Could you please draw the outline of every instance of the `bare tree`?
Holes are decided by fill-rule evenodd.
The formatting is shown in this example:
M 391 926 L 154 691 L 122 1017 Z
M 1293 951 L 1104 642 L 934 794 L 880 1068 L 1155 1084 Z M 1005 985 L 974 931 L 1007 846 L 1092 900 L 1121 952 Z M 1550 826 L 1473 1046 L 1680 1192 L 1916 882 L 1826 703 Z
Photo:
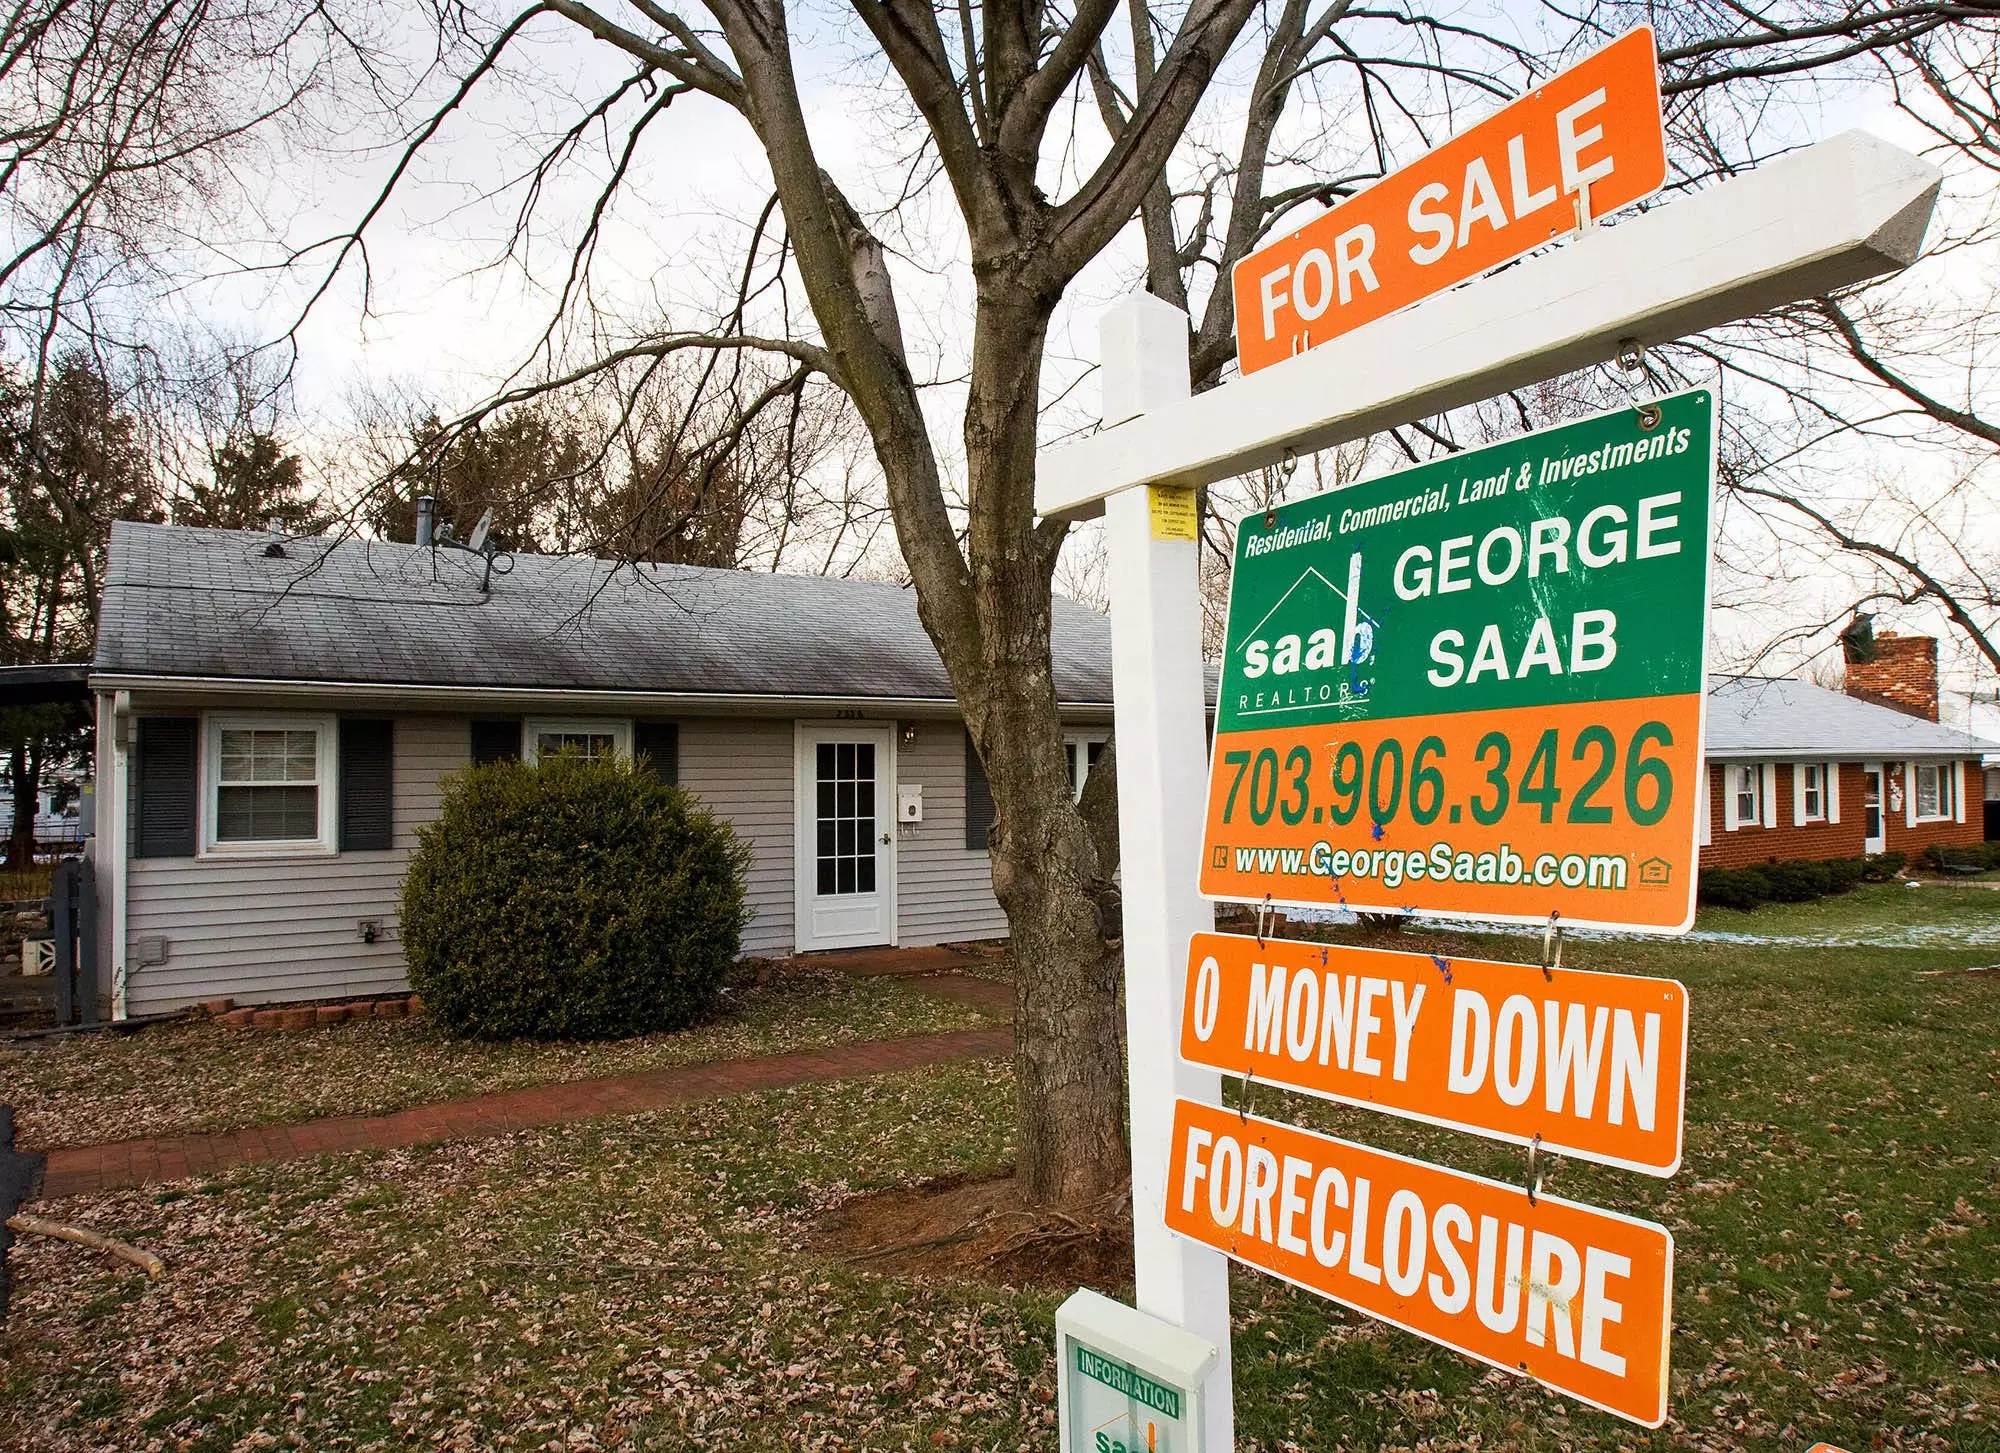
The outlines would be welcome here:
M 1169 9 L 1131 1 L 1085 0 L 1069 11 L 1009 0 L 952 6 L 864 0 L 824 17 L 879 88 L 885 157 L 902 179 L 873 205 L 831 171 L 782 0 L 706 0 L 700 14 L 654 0 L 547 0 L 492 17 L 487 48 L 411 147 L 414 154 L 499 74 L 529 31 L 566 23 L 634 67 L 535 158 L 525 206 L 593 135 L 612 134 L 596 207 L 575 243 L 558 292 L 558 316 L 587 309 L 590 259 L 634 157 L 669 114 L 700 106 L 689 126 L 734 122 L 754 138 L 769 169 L 773 203 L 751 232 L 734 304 L 708 325 L 619 339 L 591 336 L 568 378 L 691 352 L 726 360 L 762 353 L 780 368 L 774 389 L 745 401 L 753 413 L 771 407 L 793 375 L 825 377 L 845 392 L 869 433 L 923 621 L 944 660 L 994 791 L 993 884 L 1010 920 L 1016 973 L 1018 1180 L 1029 1201 L 1079 1203 L 1113 1191 L 1126 1177 L 1112 835 L 1072 803 L 1049 654 L 1052 581 L 1068 528 L 1034 515 L 1034 461 L 1053 318 L 1073 283 L 1138 218 L 1148 287 L 1194 312 L 1190 351 L 1200 387 L 1223 378 L 1231 355 L 1229 267 L 1305 207 L 1330 203 L 1570 57 L 1657 11 L 1623 3 L 1538 11 L 1478 30 L 1455 12 L 1327 0 L 1191 0 Z M 1793 77 L 1837 74 L 1991 10 L 1961 3 L 1792 3 L 1758 9 L 1705 0 L 1664 17 L 1666 87 L 1679 115 L 1718 95 L 1698 146 L 1682 137 L 1679 185 L 1695 185 L 1760 153 L 1762 121 Z M 950 215 L 945 247 L 962 249 L 964 368 L 950 429 L 928 416 L 924 335 L 900 301 L 918 249 L 891 252 L 918 199 Z M 563 377 L 554 322 L 531 349 L 544 377 Z M 1403 439 L 1406 448 L 1443 448 L 1450 435 L 1433 423 Z M 351 257 L 397 184 L 395 178 L 344 246 Z M 785 280 L 797 280 L 809 317 L 793 311 Z

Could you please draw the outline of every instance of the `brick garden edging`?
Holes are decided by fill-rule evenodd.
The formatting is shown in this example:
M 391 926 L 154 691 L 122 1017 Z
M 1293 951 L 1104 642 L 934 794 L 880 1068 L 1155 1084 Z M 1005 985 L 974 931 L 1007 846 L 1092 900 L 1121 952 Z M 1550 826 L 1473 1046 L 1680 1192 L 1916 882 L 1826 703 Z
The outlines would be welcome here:
M 296 1030 L 327 1026 L 354 1020 L 381 1019 L 401 1019 L 422 1012 L 420 996 L 405 995 L 375 1000 L 329 1004 L 286 1005 L 268 1008 L 235 1008 L 233 999 L 210 1001 L 200 1006 L 202 1012 L 230 1029 Z
M 1012 1052 L 1012 1030 L 997 1028 L 912 1036 L 523 1088 L 425 1105 L 383 1115 L 334 1117 L 238 1130 L 48 1150 L 40 1196 L 50 1199 L 174 1180 L 238 1166 L 356 1150 L 383 1150 L 640 1112 L 701 1099 L 904 1071 L 962 1059 L 998 1056 Z

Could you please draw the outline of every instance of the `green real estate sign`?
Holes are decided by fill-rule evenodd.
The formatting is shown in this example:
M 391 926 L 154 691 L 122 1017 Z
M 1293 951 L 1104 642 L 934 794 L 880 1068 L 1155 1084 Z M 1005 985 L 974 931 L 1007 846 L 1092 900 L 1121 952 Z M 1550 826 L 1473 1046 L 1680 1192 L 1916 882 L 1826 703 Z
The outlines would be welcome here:
M 1200 886 L 1211 897 L 1490 917 L 1678 930 L 1691 919 L 1705 658 L 1716 406 L 1708 389 L 1661 399 L 1653 424 L 1631 406 L 1248 516 L 1238 524 Z

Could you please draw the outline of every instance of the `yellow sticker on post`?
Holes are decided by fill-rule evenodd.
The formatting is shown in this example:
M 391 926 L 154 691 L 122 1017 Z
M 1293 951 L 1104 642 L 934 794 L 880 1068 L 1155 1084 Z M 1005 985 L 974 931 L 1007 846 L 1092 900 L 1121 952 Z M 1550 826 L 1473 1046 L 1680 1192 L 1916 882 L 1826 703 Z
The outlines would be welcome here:
M 1180 540 L 1193 541 L 1198 538 L 1199 520 L 1195 489 L 1191 487 L 1154 485 L 1148 488 L 1149 508 L 1152 538 L 1156 540 Z

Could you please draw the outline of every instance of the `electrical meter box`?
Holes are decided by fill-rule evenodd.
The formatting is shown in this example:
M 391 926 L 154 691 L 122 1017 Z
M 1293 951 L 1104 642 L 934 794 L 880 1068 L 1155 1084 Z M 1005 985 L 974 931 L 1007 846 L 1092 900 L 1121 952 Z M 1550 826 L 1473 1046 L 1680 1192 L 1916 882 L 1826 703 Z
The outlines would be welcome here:
M 898 821 L 906 823 L 921 823 L 923 819 L 923 790 L 921 782 L 916 784 L 899 784 L 898 789 Z
M 1216 1346 L 1184 1329 L 1088 1290 L 1078 1290 L 1057 1310 L 1056 1321 L 1061 1453 L 1204 1453 L 1201 1384 L 1218 1360 Z

